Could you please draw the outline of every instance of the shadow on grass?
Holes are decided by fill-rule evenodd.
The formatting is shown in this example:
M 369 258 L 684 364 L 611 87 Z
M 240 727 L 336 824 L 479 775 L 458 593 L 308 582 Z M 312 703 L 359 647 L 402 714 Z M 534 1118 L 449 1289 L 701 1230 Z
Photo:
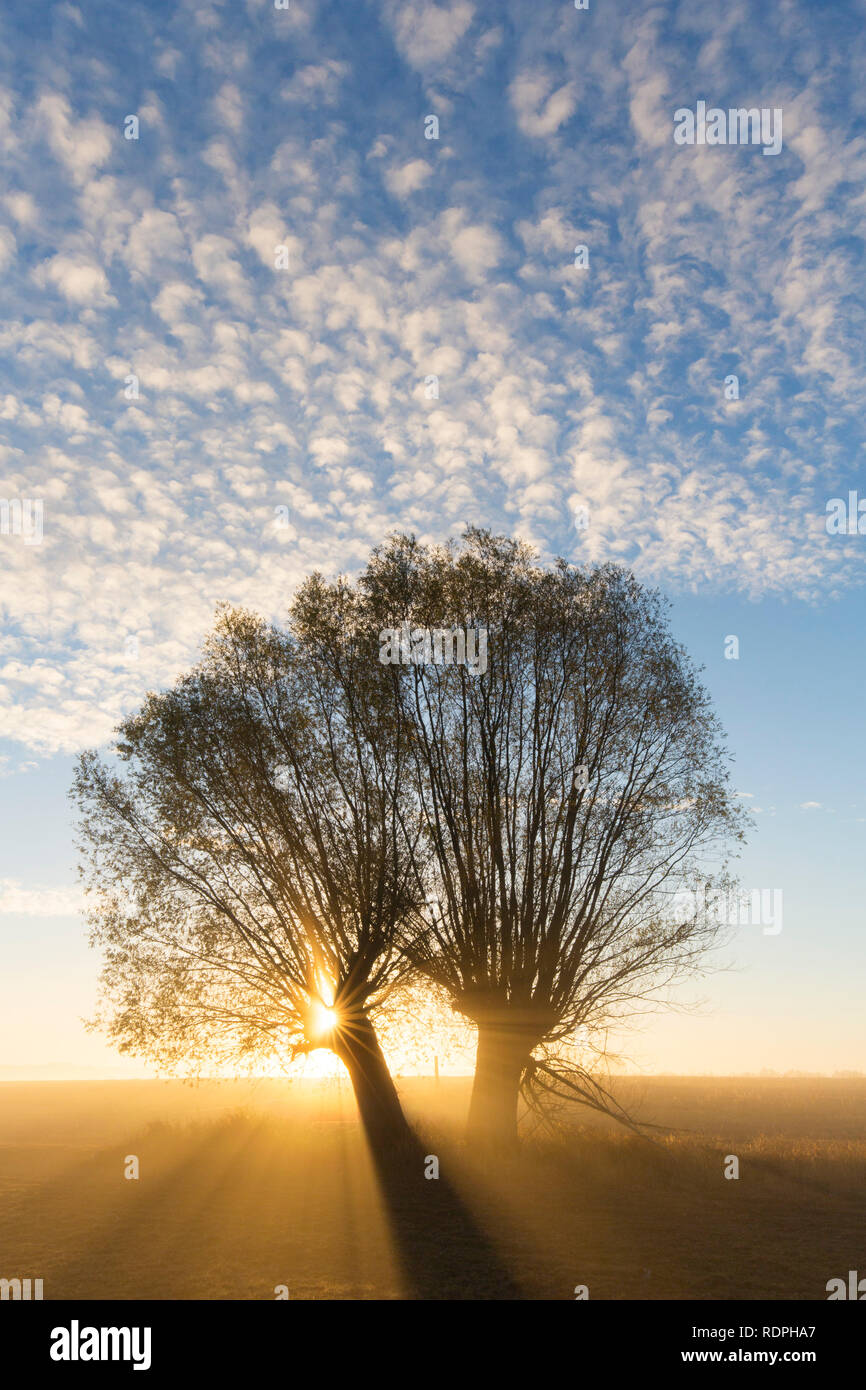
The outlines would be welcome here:
M 406 1298 L 421 1300 L 519 1300 L 525 1296 L 519 1284 L 444 1172 L 437 1178 L 425 1178 L 425 1169 L 430 1153 L 415 1133 L 385 1154 L 371 1146 L 371 1155 L 389 1222 L 395 1252 L 401 1264 Z

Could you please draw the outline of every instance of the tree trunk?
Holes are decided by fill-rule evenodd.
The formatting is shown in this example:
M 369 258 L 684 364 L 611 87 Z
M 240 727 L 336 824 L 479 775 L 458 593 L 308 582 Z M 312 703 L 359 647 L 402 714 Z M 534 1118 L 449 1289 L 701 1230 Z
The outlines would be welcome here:
M 522 1031 L 489 1024 L 479 1024 L 475 1072 L 468 1121 L 467 1136 L 473 1144 L 501 1152 L 512 1150 L 517 1146 L 517 1115 L 519 1088 L 522 1072 L 531 1055 L 534 1039 Z
M 411 1137 L 411 1132 L 404 1116 L 397 1092 L 372 1024 L 366 1015 L 353 1017 L 350 1027 L 339 1028 L 333 1040 L 333 1050 L 349 1071 L 361 1120 L 370 1145 L 381 1153 Z

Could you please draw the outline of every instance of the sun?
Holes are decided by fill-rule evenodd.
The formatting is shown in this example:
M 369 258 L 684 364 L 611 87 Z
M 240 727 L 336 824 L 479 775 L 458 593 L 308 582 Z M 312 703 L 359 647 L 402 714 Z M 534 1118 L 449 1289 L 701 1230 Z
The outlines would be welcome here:
M 337 1011 L 323 1003 L 317 1001 L 311 1006 L 308 1024 L 308 1033 L 311 1038 L 318 1038 L 326 1036 L 335 1030 L 339 1021 Z

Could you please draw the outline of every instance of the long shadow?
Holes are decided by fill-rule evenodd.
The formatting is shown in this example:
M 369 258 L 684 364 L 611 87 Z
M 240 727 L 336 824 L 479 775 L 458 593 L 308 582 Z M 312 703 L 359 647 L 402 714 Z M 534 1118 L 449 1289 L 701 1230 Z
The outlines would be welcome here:
M 385 1154 L 372 1142 L 369 1146 L 409 1298 L 421 1300 L 451 1300 L 458 1299 L 517 1300 L 526 1297 L 521 1288 L 445 1173 L 435 1178 L 425 1178 L 426 1148 L 414 1133 Z
M 99 1212 L 99 1220 L 89 1237 L 77 1238 L 74 1250 L 58 1260 L 53 1281 L 61 1296 L 94 1299 L 121 1297 L 112 1282 L 116 1268 L 121 1268 L 120 1286 L 128 1286 L 126 1264 L 142 1248 L 151 1248 L 163 1262 L 166 1279 L 175 1275 L 172 1257 L 190 1231 L 200 1238 L 199 1214 L 226 1181 L 226 1175 L 236 1164 L 239 1155 L 255 1140 L 256 1129 L 246 1129 L 235 1135 L 227 1135 L 217 1123 L 194 1128 L 169 1166 L 140 1190 L 126 1190 L 119 1176 L 119 1163 L 114 1164 L 114 1196 Z M 182 1218 L 164 1204 L 174 1194 L 183 1194 L 185 1199 Z M 147 1152 L 147 1130 L 130 1141 L 134 1151 Z M 153 1298 L 153 1272 L 147 1274 L 147 1291 L 133 1296 Z M 158 1276 L 159 1297 L 168 1297 Z M 204 1252 L 200 1248 L 193 1253 L 203 1262 Z M 66 1292 L 70 1288 L 84 1291 L 72 1293 Z

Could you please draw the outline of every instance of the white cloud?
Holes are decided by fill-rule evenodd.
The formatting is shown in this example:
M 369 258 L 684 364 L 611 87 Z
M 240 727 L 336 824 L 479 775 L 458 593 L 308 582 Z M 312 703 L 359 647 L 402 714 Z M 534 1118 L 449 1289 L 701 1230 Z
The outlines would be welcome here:
M 0 272 L 4 272 L 14 259 L 17 249 L 17 240 L 9 228 L 0 226 Z
M 247 242 L 257 253 L 265 266 L 274 271 L 277 248 L 281 246 L 285 247 L 288 254 L 289 270 L 296 276 L 301 265 L 303 248 L 301 240 L 287 232 L 281 213 L 273 203 L 266 203 L 257 208 L 250 217 L 248 225 Z
M 426 183 L 432 172 L 432 167 L 426 160 L 418 158 L 407 162 L 399 166 L 395 166 L 385 172 L 385 182 L 388 189 L 395 197 L 402 199 L 412 194 Z
M 19 224 L 26 227 L 32 227 L 36 221 L 38 210 L 32 195 L 22 192 L 17 192 L 6 195 L 3 201 L 5 205 Z
M 71 303 L 98 307 L 115 302 L 109 294 L 109 283 L 103 267 L 84 256 L 57 254 L 34 269 L 33 277 L 37 284 L 44 286 L 48 284 L 52 285 Z
M 516 115 L 518 126 L 524 134 L 534 137 L 544 137 L 554 133 L 572 116 L 577 104 L 576 88 L 574 82 L 566 82 L 554 90 L 554 79 L 542 69 L 518 74 L 509 87 L 509 96 Z
M 69 19 L 80 29 L 86 28 L 83 16 L 79 8 L 73 4 L 64 2 L 57 6 L 56 13 Z
M 450 6 L 438 5 L 427 0 L 410 0 L 410 3 L 390 7 L 397 45 L 409 64 L 420 71 L 440 62 L 450 55 L 471 24 L 474 11 L 472 5 L 463 0 L 457 0 Z
M 174 281 L 165 285 L 153 301 L 153 308 L 164 321 L 172 327 L 186 320 L 188 311 L 203 302 L 203 296 L 200 290 L 182 281 Z
M 74 887 L 56 889 L 24 887 L 18 879 L 0 878 L 0 914 L 9 914 L 44 917 L 73 916 L 85 910 L 86 903 L 83 891 Z
M 124 257 L 128 266 L 143 275 L 148 275 L 157 261 L 178 258 L 186 252 L 185 243 L 178 221 L 173 214 L 157 209 L 147 209 L 130 231 Z
M 56 423 L 68 434 L 79 434 L 86 433 L 89 428 L 89 421 L 87 413 L 82 407 L 70 402 L 63 402 L 54 392 L 43 397 L 42 408 L 46 419 Z
M 504 256 L 504 247 L 500 237 L 494 230 L 482 224 L 464 225 L 464 213 L 458 209 L 450 209 L 441 217 L 442 233 L 444 241 L 454 259 L 468 277 L 474 281 L 481 280 Z
M 212 103 L 217 120 L 235 134 L 241 131 L 244 121 L 244 107 L 242 95 L 237 85 L 233 82 L 225 82 Z
M 632 124 L 640 139 L 648 144 L 659 147 L 671 145 L 673 136 L 673 109 L 666 103 L 667 81 L 661 74 L 653 74 L 636 82 L 633 87 L 629 107 Z
M 163 48 L 156 57 L 156 68 L 160 75 L 173 80 L 178 66 L 182 60 L 182 55 L 179 50 L 171 48 Z
M 75 183 L 84 184 L 101 165 L 108 159 L 116 133 L 99 117 L 93 116 L 76 121 L 72 116 L 70 104 L 62 94 L 49 91 L 41 96 L 36 105 L 36 117 L 40 130 L 56 156 L 66 168 Z
M 234 256 L 236 248 L 233 242 L 226 238 L 215 234 L 208 234 L 193 242 L 192 257 L 196 272 L 200 280 L 242 307 L 249 307 L 249 295 L 244 275 Z
M 348 65 L 336 60 L 329 60 L 324 63 L 306 65 L 297 70 L 289 81 L 284 84 L 280 90 L 281 97 L 288 102 L 308 104 L 318 98 L 330 106 L 336 102 L 342 80 L 349 70 Z

